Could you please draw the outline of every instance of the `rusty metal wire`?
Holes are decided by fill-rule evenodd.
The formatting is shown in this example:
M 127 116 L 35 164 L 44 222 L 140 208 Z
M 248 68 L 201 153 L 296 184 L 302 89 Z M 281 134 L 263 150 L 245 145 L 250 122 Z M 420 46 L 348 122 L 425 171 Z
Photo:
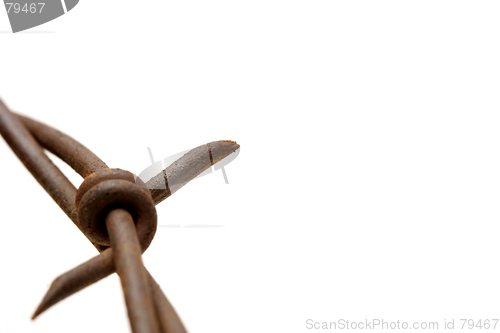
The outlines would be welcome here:
M 40 184 L 100 253 L 95 257 L 55 279 L 33 316 L 33 319 L 56 303 L 115 272 L 120 276 L 132 332 L 137 333 L 182 333 L 186 330 L 178 315 L 156 282 L 143 265 L 141 255 L 150 245 L 156 231 L 157 219 L 155 206 L 211 166 L 237 150 L 240 146 L 234 141 L 218 141 L 200 146 L 190 151 L 145 184 L 131 173 L 120 169 L 111 169 L 100 159 L 88 149 L 70 137 L 46 125 L 29 118 L 13 113 L 0 99 L 0 133 L 11 148 Z M 44 149 L 59 157 L 85 179 L 77 190 L 73 185 L 45 154 Z

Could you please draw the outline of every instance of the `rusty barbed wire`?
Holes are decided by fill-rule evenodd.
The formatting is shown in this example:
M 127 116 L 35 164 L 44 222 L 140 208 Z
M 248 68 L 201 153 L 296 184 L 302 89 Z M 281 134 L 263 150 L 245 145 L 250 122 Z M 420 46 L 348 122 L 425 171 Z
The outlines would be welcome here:
M 128 171 L 110 168 L 98 157 L 87 148 L 67 135 L 49 126 L 24 116 L 11 112 L 0 99 L 0 133 L 11 148 L 34 177 L 99 252 L 97 256 L 56 278 L 33 315 L 32 320 L 56 303 L 115 272 L 119 275 L 124 293 L 132 333 L 185 333 L 186 329 L 176 312 L 156 282 L 143 265 L 141 255 L 150 245 L 156 231 L 157 224 L 156 205 L 167 198 L 204 171 L 237 150 L 240 146 L 235 142 L 226 140 L 213 142 L 194 148 L 146 183 Z M 85 179 L 77 190 L 73 185 L 45 154 L 44 149 L 59 157 Z

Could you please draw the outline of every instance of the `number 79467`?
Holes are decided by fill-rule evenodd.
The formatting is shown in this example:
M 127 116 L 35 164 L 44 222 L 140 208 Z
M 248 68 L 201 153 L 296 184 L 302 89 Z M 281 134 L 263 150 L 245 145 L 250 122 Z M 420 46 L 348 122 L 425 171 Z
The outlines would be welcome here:
M 25 3 L 23 7 L 22 5 L 18 3 L 6 3 L 7 9 L 7 13 L 11 13 L 11 9 L 14 13 L 21 13 L 21 12 L 34 14 L 37 13 L 41 13 L 45 4 L 46 3 L 29 3 L 31 4 Z

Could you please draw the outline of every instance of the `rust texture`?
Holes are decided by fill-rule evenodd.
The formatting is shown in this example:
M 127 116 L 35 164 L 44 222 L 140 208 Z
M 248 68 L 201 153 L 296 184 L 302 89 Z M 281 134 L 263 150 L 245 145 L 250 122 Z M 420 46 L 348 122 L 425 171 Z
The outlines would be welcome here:
M 190 151 L 145 184 L 127 170 L 111 169 L 98 157 L 87 148 L 67 135 L 37 121 L 14 113 L 0 100 L 0 133 L 11 148 L 34 177 L 99 252 L 97 256 L 56 278 L 33 315 L 33 319 L 59 301 L 116 272 L 120 278 L 125 298 L 131 328 L 133 333 L 186 333 L 184 325 L 161 289 L 142 263 L 141 255 L 150 245 L 155 235 L 157 224 L 156 205 L 167 198 L 211 166 L 237 150 L 239 146 L 236 142 L 224 140 L 202 145 Z M 43 150 L 50 151 L 69 165 L 85 179 L 78 190 L 49 159 Z

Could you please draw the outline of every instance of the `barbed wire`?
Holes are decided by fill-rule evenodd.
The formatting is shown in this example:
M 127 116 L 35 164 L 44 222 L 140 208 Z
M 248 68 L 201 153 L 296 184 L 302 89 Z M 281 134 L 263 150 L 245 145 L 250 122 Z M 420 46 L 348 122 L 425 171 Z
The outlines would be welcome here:
M 116 272 L 120 277 L 131 327 L 133 333 L 186 333 L 184 325 L 162 290 L 144 266 L 140 255 L 151 245 L 157 227 L 157 216 L 155 206 L 207 169 L 237 150 L 240 146 L 235 142 L 226 140 L 213 142 L 194 148 L 146 183 L 128 171 L 109 168 L 103 161 L 87 148 L 67 135 L 49 126 L 27 117 L 14 113 L 0 99 L 0 133 L 17 156 L 40 184 L 100 253 L 95 257 L 58 277 L 53 282 L 45 296 L 33 315 L 33 319 L 61 300 Z M 85 179 L 78 190 L 45 154 L 44 150 L 51 152 L 65 162 Z

